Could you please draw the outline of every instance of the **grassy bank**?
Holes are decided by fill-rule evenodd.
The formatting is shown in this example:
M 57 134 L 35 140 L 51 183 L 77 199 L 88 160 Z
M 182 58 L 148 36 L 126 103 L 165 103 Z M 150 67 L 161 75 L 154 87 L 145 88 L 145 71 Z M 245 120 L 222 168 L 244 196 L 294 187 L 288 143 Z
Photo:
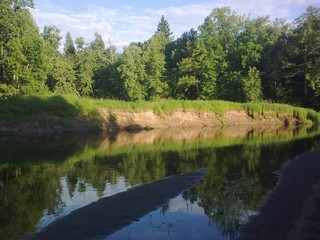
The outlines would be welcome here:
M 50 95 L 46 96 L 24 96 L 14 97 L 4 100 L 0 100 L 0 121 L 7 123 L 25 123 L 32 122 L 47 123 L 63 121 L 63 119 L 73 117 L 82 117 L 91 120 L 100 121 L 99 109 L 119 110 L 136 112 L 146 110 L 153 110 L 156 114 L 161 115 L 177 110 L 181 110 L 186 111 L 190 110 L 205 111 L 212 111 L 222 115 L 226 111 L 232 110 L 245 111 L 253 118 L 261 116 L 271 112 L 277 116 L 281 115 L 291 116 L 297 118 L 300 122 L 318 124 L 320 123 L 320 114 L 314 110 L 290 106 L 285 104 L 257 103 L 238 103 L 222 101 L 204 101 L 200 100 L 194 101 L 163 100 L 152 102 L 129 102 L 101 99 L 82 98 L 71 95 Z

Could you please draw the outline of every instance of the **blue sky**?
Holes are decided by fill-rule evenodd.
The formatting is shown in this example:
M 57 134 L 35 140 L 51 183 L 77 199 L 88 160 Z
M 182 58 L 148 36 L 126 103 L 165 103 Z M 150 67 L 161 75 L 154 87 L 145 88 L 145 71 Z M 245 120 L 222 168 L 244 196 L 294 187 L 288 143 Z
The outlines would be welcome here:
M 86 42 L 92 42 L 95 32 L 101 34 L 106 42 L 110 39 L 111 43 L 117 46 L 119 50 L 125 46 L 132 42 L 144 41 L 149 39 L 155 31 L 162 14 L 168 20 L 175 37 L 180 37 L 183 32 L 188 31 L 192 28 L 196 29 L 211 12 L 214 8 L 228 6 L 240 14 L 249 14 L 253 17 L 260 16 L 270 16 L 270 18 L 282 18 L 290 21 L 301 15 L 309 5 L 320 7 L 320 0 L 203 0 L 100 0 L 34 0 L 36 8 L 31 11 L 41 31 L 45 25 L 54 25 L 60 29 L 63 36 L 69 31 L 74 39 L 77 37 L 84 37 Z

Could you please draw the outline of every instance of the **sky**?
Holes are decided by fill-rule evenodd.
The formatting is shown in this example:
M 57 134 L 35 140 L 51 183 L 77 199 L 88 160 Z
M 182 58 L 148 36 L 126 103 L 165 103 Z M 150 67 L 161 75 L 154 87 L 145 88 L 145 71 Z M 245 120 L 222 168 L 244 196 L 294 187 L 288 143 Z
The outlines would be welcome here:
M 143 42 L 149 39 L 155 32 L 162 14 L 169 23 L 175 38 L 180 37 L 184 32 L 188 31 L 192 28 L 196 29 L 212 11 L 215 8 L 227 6 L 239 14 L 246 14 L 252 17 L 269 16 L 271 19 L 280 18 L 291 21 L 297 18 L 305 11 L 308 6 L 320 7 L 320 0 L 34 0 L 36 8 L 31 10 L 33 17 L 42 32 L 45 25 L 53 25 L 60 29 L 62 37 L 69 31 L 73 39 L 79 37 L 83 37 L 88 44 L 94 39 L 94 33 L 98 33 L 102 35 L 105 43 L 109 42 L 120 50 L 125 46 L 133 42 Z

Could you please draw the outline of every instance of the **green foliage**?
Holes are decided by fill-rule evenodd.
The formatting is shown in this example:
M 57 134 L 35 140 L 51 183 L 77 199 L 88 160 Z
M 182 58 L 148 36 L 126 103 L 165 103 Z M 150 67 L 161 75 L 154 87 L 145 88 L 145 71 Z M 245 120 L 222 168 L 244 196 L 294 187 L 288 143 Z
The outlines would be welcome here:
M 193 101 L 175 100 L 140 101 L 132 102 L 128 102 L 112 100 L 97 100 L 89 98 L 81 97 L 74 95 L 47 95 L 39 97 L 26 96 L 20 97 L 9 97 L 8 99 L 0 101 L 0 120 L 24 122 L 39 122 L 44 116 L 49 118 L 57 116 L 60 117 L 77 116 L 86 118 L 94 121 L 101 120 L 100 109 L 117 110 L 122 110 L 131 112 L 148 111 L 152 111 L 161 116 L 166 114 L 170 114 L 174 111 L 188 111 L 215 112 L 223 118 L 224 113 L 231 110 L 236 111 L 246 111 L 250 116 L 255 117 L 259 116 L 264 117 L 265 114 L 271 114 L 271 117 L 278 117 L 285 116 L 299 119 L 300 123 L 313 124 L 320 124 L 320 114 L 313 110 L 282 104 L 273 104 L 264 102 L 256 103 L 238 103 L 223 101 L 211 101 L 199 100 Z
M 32 1 L 1 1 L 0 36 L 0 84 L 2 84 L 2 91 L 6 93 L 3 96 L 18 94 L 36 94 L 43 93 L 44 88 L 44 81 L 46 76 L 45 67 L 43 42 L 39 34 L 39 31 L 31 16 L 31 15 L 26 7 L 30 7 L 33 5 Z
M 73 40 L 71 36 L 70 32 L 67 32 L 65 39 L 64 48 L 64 53 L 66 57 L 70 58 L 74 57 L 75 53 L 76 53 L 76 51 Z
M 53 59 L 52 65 L 53 63 L 52 68 L 49 74 L 48 73 L 47 84 L 48 85 L 50 90 L 54 93 L 60 94 L 71 93 L 77 93 L 76 84 L 75 85 L 76 78 L 75 73 L 72 62 L 62 56 L 62 55 L 58 54 Z
M 125 180 L 125 186 L 129 188 L 136 185 L 151 182 L 172 175 L 207 168 L 208 172 L 203 180 L 198 183 L 196 187 L 183 194 L 184 199 L 188 200 L 197 199 L 209 219 L 217 224 L 219 230 L 226 236 L 234 236 L 243 222 L 243 214 L 256 212 L 263 202 L 269 190 L 274 187 L 272 172 L 279 168 L 284 161 L 302 153 L 319 147 L 319 141 L 311 137 L 318 132 L 309 134 L 305 131 L 291 132 L 270 136 L 259 134 L 254 134 L 249 137 L 227 138 L 222 129 L 214 138 L 202 138 L 197 134 L 195 139 L 184 139 L 178 140 L 177 135 L 167 135 L 173 139 L 159 137 L 150 144 L 145 141 L 145 136 L 134 135 L 103 136 L 76 136 L 13 139 L 1 142 L 0 149 L 2 156 L 0 162 L 0 180 L 3 191 L 0 192 L 0 220 L 1 224 L 0 233 L 0 239 L 15 239 L 23 237 L 35 231 L 43 216 L 54 217 L 65 211 L 66 197 L 72 197 L 89 190 L 100 198 L 111 192 L 105 192 L 107 185 L 117 189 L 120 177 Z
M 167 89 L 167 84 L 164 80 L 165 64 L 165 56 L 164 52 L 167 43 L 165 35 L 161 33 L 155 35 L 144 45 L 143 60 L 145 63 L 146 84 L 147 90 L 147 100 L 152 100 L 166 97 Z
M 146 90 L 145 82 L 146 78 L 146 74 L 144 70 L 145 68 L 145 64 L 142 57 L 142 51 L 141 47 L 132 44 L 127 48 L 125 50 L 121 60 L 121 64 L 118 68 L 121 75 L 121 80 L 123 81 L 125 90 L 127 95 L 127 99 L 130 100 L 137 101 L 145 99 L 146 95 L 147 95 Z
M 41 35 L 44 40 L 55 50 L 59 50 L 58 49 L 60 45 L 60 42 L 62 38 L 62 37 L 60 34 L 61 31 L 55 26 L 45 26 L 42 34 Z
M 319 69 L 320 53 L 319 49 L 320 33 L 320 8 L 310 7 L 294 22 L 298 26 L 295 30 L 294 35 L 296 42 L 296 51 L 297 57 L 300 61 L 296 62 L 297 71 L 297 75 L 303 79 L 302 85 L 304 89 L 303 94 L 304 105 L 314 105 L 318 106 L 319 96 L 319 78 L 320 80 Z
M 261 81 L 259 71 L 254 67 L 249 67 L 248 77 L 247 75 L 247 77 L 243 79 L 243 86 L 244 98 L 245 102 L 257 102 L 261 101 L 262 94 L 261 87 Z
M 282 19 L 271 20 L 267 17 L 252 18 L 244 15 L 239 15 L 228 7 L 215 8 L 199 27 L 197 32 L 193 29 L 174 40 L 167 20 L 162 16 L 158 24 L 156 33 L 144 43 L 132 43 L 120 54 L 110 41 L 107 47 L 101 34 L 95 33 L 94 40 L 90 43 L 86 43 L 83 37 L 78 37 L 74 42 L 69 32 L 65 35 L 64 48 L 64 55 L 59 52 L 61 38 L 60 30 L 53 26 L 45 26 L 41 35 L 27 7 L 33 7 L 33 1 L 24 0 L 20 1 L 7 0 L 1 1 L 0 38 L 0 98 L 24 94 L 35 95 L 50 92 L 62 94 L 67 93 L 93 97 L 135 101 L 164 99 L 162 98 L 194 100 L 222 100 L 240 102 L 259 101 L 263 98 L 267 101 L 285 103 L 317 109 L 320 108 L 320 73 L 319 69 L 320 9 L 315 7 L 310 7 L 292 23 L 287 23 Z
M 120 61 L 120 65 L 117 69 L 121 75 L 121 79 L 123 83 L 123 88 L 127 95 L 125 99 L 134 101 L 158 99 L 167 96 L 167 91 L 168 85 L 165 81 L 164 75 L 165 69 L 165 49 L 167 42 L 165 36 L 161 33 L 154 35 L 149 41 L 145 42 L 142 46 L 138 44 L 132 44 L 126 48 Z
M 75 66 L 74 66 L 76 78 L 75 83 L 76 89 L 80 96 L 92 96 L 93 94 L 93 83 L 94 67 L 93 62 L 94 64 L 94 58 L 93 51 L 87 48 L 82 51 L 77 53 L 75 61 Z
M 163 15 L 162 15 L 160 20 L 158 24 L 156 33 L 161 33 L 165 36 L 168 41 L 173 41 L 173 39 L 174 39 L 172 35 L 173 35 L 173 32 L 171 32 L 170 26 L 168 21 L 165 19 Z

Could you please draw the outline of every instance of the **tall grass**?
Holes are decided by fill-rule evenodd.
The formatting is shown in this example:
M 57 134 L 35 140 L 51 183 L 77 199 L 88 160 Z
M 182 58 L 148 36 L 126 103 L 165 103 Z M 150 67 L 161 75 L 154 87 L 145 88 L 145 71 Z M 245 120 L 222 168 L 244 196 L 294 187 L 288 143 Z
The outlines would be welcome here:
M 291 105 L 268 103 L 264 102 L 260 103 L 238 103 L 223 101 L 209 101 L 199 100 L 195 101 L 175 100 L 161 100 L 149 102 L 144 101 L 136 102 L 130 102 L 102 99 L 81 98 L 74 95 L 48 95 L 44 96 L 17 96 L 4 100 L 0 100 L 0 120 L 5 121 L 23 122 L 24 121 L 35 121 L 40 118 L 53 117 L 63 118 L 70 117 L 79 116 L 95 120 L 99 120 L 100 116 L 98 109 L 119 110 L 135 112 L 151 110 L 160 116 L 177 110 L 184 111 L 204 111 L 216 112 L 222 116 L 224 112 L 231 110 L 242 111 L 246 111 L 251 117 L 263 116 L 267 113 L 271 113 L 277 116 L 290 116 L 298 118 L 301 122 L 308 123 L 312 122 L 316 124 L 320 124 L 320 114 L 314 110 L 290 106 Z

